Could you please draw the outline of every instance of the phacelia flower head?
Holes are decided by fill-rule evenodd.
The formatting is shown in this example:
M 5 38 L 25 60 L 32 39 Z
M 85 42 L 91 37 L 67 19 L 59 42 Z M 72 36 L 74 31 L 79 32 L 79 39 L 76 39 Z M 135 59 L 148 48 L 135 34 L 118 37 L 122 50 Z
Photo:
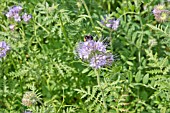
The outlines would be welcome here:
M 90 60 L 90 66 L 97 69 L 102 67 L 103 66 L 107 65 L 111 65 L 114 60 L 113 55 L 109 54 L 110 55 L 104 54 L 100 54 L 98 55 L 94 55 Z
M 6 13 L 6 17 L 9 18 L 13 17 L 13 13 L 10 11 Z
M 7 42 L 1 41 L 0 44 L 0 58 L 5 57 L 6 56 L 6 52 L 11 49 L 10 48 L 6 43 Z
M 14 31 L 15 27 L 15 26 L 16 25 L 12 24 L 10 25 L 9 26 L 10 30 Z
M 112 54 L 107 52 L 106 49 L 106 45 L 102 44 L 104 43 L 100 41 L 89 40 L 85 42 L 80 42 L 77 47 L 76 50 L 79 57 L 80 58 L 83 60 L 88 62 L 92 68 L 96 68 L 97 69 L 104 66 L 109 65 L 111 65 L 114 60 L 113 56 Z
M 85 42 L 80 42 L 77 47 L 77 51 L 79 56 L 81 59 L 85 59 L 86 60 L 90 58 L 88 57 L 92 56 L 90 55 L 96 52 L 101 52 L 105 53 L 106 51 L 106 47 L 102 42 L 98 41 L 97 42 L 93 40 L 89 40 Z
M 21 18 L 19 14 L 18 13 L 13 16 L 13 17 L 16 22 L 20 22 L 21 20 Z
M 112 28 L 113 30 L 117 30 L 117 29 L 119 26 L 120 20 L 118 19 L 116 20 L 112 20 Z
M 94 43 L 94 41 L 93 40 L 91 40 L 84 42 L 80 42 L 77 47 L 77 51 L 78 55 L 81 59 L 88 59 L 90 54 L 91 54 L 91 51 L 93 51 Z
M 156 21 L 160 22 L 164 22 L 164 21 L 168 20 L 169 15 L 169 11 L 165 9 L 165 5 L 161 4 L 157 5 L 156 5 L 153 10 L 152 13 L 153 11 L 154 16 Z
M 106 17 L 105 16 L 104 20 L 101 21 L 101 22 L 103 25 L 116 31 L 119 26 L 120 22 L 120 20 L 118 19 L 108 19 L 108 21 Z
M 28 22 L 32 17 L 33 16 L 26 13 L 25 12 L 23 16 L 22 14 L 22 19 L 26 22 Z
M 98 54 L 100 55 L 94 55 L 90 60 L 90 66 L 94 68 L 100 68 L 100 67 L 105 65 L 106 63 L 106 56 L 102 55 Z
M 117 20 L 111 19 L 113 20 L 108 20 L 106 24 L 105 25 L 105 26 L 114 30 L 118 30 L 117 29 L 119 25 L 120 20 L 119 19 Z
M 37 102 L 37 96 L 34 92 L 30 91 L 26 92 L 23 96 L 22 100 L 22 104 L 29 107 L 30 106 L 31 106 Z
M 13 16 L 19 15 L 19 13 L 22 9 L 22 7 L 20 6 L 13 6 L 13 8 L 12 6 L 6 14 L 7 17 L 10 18 L 15 17 Z
M 167 21 L 169 17 L 169 15 L 167 11 L 162 11 L 162 14 L 161 12 L 160 16 L 154 18 L 158 21 L 161 22 Z
M 19 13 L 22 9 L 22 7 L 20 6 L 14 6 L 8 11 L 10 11 L 14 13 Z
M 104 53 L 106 53 L 106 45 L 103 44 L 103 42 L 97 41 L 98 42 L 94 42 L 94 51 L 98 51 Z
M 12 6 L 6 14 L 7 18 L 12 18 L 15 20 L 13 21 L 20 22 L 22 17 L 23 21 L 28 22 L 32 17 L 32 15 L 25 13 L 21 16 L 20 17 L 21 13 L 20 13 L 22 9 L 22 7 L 20 6 L 13 6 L 13 8 Z

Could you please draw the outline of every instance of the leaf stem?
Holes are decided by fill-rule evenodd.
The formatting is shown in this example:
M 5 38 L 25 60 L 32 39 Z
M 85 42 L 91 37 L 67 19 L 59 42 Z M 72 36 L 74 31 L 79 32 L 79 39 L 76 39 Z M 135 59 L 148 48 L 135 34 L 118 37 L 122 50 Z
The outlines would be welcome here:
M 61 15 L 61 11 L 59 14 L 59 19 L 61 24 L 61 28 L 65 39 L 66 39 L 66 42 L 69 47 L 72 47 L 69 40 L 68 35 L 64 26 Z
M 114 30 L 110 30 L 110 40 L 111 50 L 113 53 L 113 44 L 112 31 Z
M 101 85 L 100 80 L 99 70 L 95 69 L 95 73 L 97 77 L 97 80 L 98 86 L 100 89 L 102 93 L 103 104 L 105 109 L 105 113 L 107 113 L 107 107 L 105 98 L 104 93 L 104 91 Z
M 85 9 L 87 13 L 90 18 L 90 23 L 91 21 L 92 26 L 94 26 L 93 19 L 92 21 L 91 15 L 86 4 L 84 0 L 81 0 L 84 5 Z
M 90 18 L 90 23 L 91 21 L 92 26 L 94 29 L 97 35 L 100 36 L 96 28 L 95 27 L 92 17 L 89 11 L 85 1 L 83 0 L 80 1 L 83 3 L 83 4 L 87 13 Z

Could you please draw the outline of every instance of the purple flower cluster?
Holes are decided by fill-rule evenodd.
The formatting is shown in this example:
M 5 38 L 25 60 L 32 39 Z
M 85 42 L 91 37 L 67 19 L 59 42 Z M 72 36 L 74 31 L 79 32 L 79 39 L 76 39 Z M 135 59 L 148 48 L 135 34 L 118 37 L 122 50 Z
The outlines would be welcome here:
M 89 59 L 89 58 L 91 54 L 92 53 L 96 51 L 102 52 L 105 53 L 106 51 L 106 46 L 102 44 L 104 43 L 97 41 L 97 42 L 93 40 L 89 40 L 85 42 L 80 42 L 77 49 L 79 57 L 82 59 L 86 59 L 85 60 Z
M 156 21 L 161 22 L 163 22 L 167 20 L 169 16 L 169 11 L 165 9 L 165 5 L 163 4 L 158 4 L 160 5 L 156 5 L 153 10 L 152 13 L 153 11 L 154 16 Z
M 26 13 L 25 12 L 23 16 L 22 14 L 22 19 L 26 22 L 28 22 L 32 17 L 33 16 Z
M 95 68 L 97 69 L 106 65 L 111 65 L 114 60 L 114 58 L 112 54 L 108 53 L 107 53 L 106 49 L 106 45 L 105 45 L 101 42 L 99 41 L 89 40 L 85 42 L 80 42 L 77 47 L 77 51 L 78 55 L 80 58 L 89 62 L 91 67 Z
M 20 6 L 13 6 L 13 8 L 12 6 L 6 14 L 6 17 L 9 18 L 15 18 L 13 19 L 17 22 L 20 22 L 22 17 L 23 21 L 28 22 L 32 17 L 32 16 L 26 13 L 25 12 L 23 16 L 20 16 L 20 13 L 23 8 Z
M 1 43 L 0 41 L 0 58 L 4 57 L 5 55 L 6 57 L 6 52 L 11 49 L 10 48 L 3 40 Z
M 120 20 L 118 19 L 109 19 L 107 20 L 105 16 L 104 20 L 101 21 L 101 22 L 103 25 L 116 31 L 119 26 L 120 22 Z
M 6 13 L 7 18 L 15 18 L 13 19 L 17 22 L 21 21 L 21 19 L 19 15 L 19 14 L 22 9 L 22 7 L 20 6 L 14 6 L 8 10 L 10 11 Z
M 97 69 L 105 65 L 111 65 L 114 60 L 113 55 L 109 54 L 108 55 L 104 54 L 100 54 L 98 55 L 94 55 L 90 60 L 90 66 Z

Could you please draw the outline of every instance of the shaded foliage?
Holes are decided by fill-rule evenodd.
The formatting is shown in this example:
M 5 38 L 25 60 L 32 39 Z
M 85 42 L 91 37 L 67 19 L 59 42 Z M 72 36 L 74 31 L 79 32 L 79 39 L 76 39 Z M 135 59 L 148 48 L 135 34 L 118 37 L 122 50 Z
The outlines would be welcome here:
M 152 11 L 155 5 L 162 3 L 169 9 L 170 3 L 165 0 L 161 1 L 157 0 L 64 0 L 32 0 L 34 1 L 25 0 L 21 1 L 17 0 L 1 0 L 0 9 L 0 41 L 5 41 L 9 44 L 11 49 L 4 58 L 0 59 L 0 112 L 16 112 L 22 112 L 28 109 L 34 113 L 105 113 L 103 112 L 112 113 L 169 113 L 170 111 L 170 65 L 170 25 L 169 21 L 160 23 L 155 20 Z M 75 48 L 78 43 L 83 40 L 84 36 L 89 34 L 94 36 L 94 40 L 103 39 L 108 45 L 107 49 L 118 57 L 116 62 L 109 67 L 104 67 L 99 70 L 100 84 L 98 84 L 98 79 L 95 70 L 90 67 L 86 62 L 81 61 L 75 53 Z M 16 23 L 4 15 L 9 8 L 15 5 L 21 5 L 25 11 L 32 15 L 32 19 L 27 23 L 22 22 Z M 101 24 L 101 21 L 106 15 L 111 18 L 120 19 L 120 24 L 116 32 Z M 33 91 L 38 97 L 36 104 L 30 107 L 24 106 L 22 102 L 23 95 L 28 91 Z M 10 24 L 16 24 L 15 30 L 11 31 L 9 27 Z

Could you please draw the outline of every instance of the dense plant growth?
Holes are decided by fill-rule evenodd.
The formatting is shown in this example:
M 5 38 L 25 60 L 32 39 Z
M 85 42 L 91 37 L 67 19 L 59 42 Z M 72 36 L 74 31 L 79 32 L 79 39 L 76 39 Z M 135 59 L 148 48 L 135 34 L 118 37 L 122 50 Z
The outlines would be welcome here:
M 0 91 L 0 112 L 5 113 L 95 113 L 170 113 L 170 0 L 19 0 L 1 0 L 0 9 Z

